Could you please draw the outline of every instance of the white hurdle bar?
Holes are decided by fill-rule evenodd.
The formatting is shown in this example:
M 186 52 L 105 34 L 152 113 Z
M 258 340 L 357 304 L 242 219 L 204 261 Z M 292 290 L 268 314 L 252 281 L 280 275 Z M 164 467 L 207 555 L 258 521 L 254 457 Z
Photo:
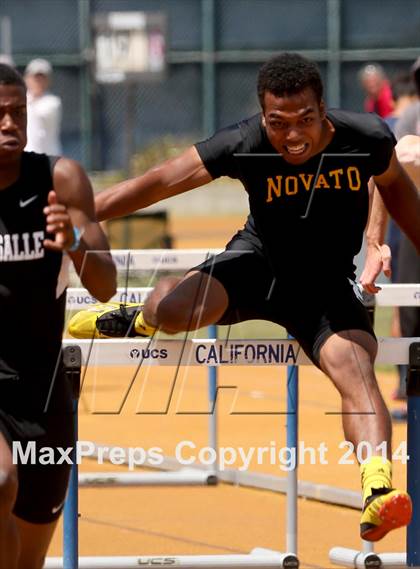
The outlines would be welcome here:
M 210 366 L 239 365 L 248 366 L 313 365 L 295 340 L 232 340 L 198 339 L 177 340 L 133 339 L 122 338 L 122 339 L 78 340 L 64 339 L 62 346 L 77 345 L 81 348 L 83 365 L 106 366 L 130 366 L 137 367 L 144 364 L 154 366 Z M 403 364 L 408 362 L 408 352 L 410 343 L 420 341 L 420 338 L 378 338 L 378 355 L 375 363 L 384 364 Z
M 150 249 L 140 250 L 114 249 L 110 251 L 118 272 L 124 272 L 132 270 L 151 271 L 185 271 L 213 256 L 223 251 L 223 249 L 201 248 L 203 249 Z M 77 274 L 71 264 L 70 270 L 73 274 Z
M 248 554 L 214 555 L 178 556 L 168 555 L 153 555 L 139 557 L 133 556 L 99 557 L 87 556 L 79 559 L 78 569 L 132 569 L 142 567 L 156 567 L 169 566 L 195 569 L 202 567 L 209 569 L 229 569 L 233 568 L 242 569 L 252 567 L 260 569 L 283 568 L 293 569 L 297 567 L 294 556 L 279 554 L 263 548 L 255 548 Z M 50 557 L 46 561 L 43 569 L 63 569 L 62 557 Z
M 366 547 L 364 551 L 359 551 L 347 548 L 335 547 L 330 550 L 329 556 L 330 562 L 343 566 L 358 569 L 375 569 L 379 568 L 396 569 L 407 568 L 406 553 L 376 553 L 372 551 L 369 551 L 370 547 Z
M 78 478 L 79 487 L 99 487 L 144 486 L 161 486 L 210 485 L 216 485 L 218 480 L 217 475 L 208 471 L 189 468 L 182 468 L 178 470 L 167 472 L 144 472 L 139 474 L 135 473 L 100 473 L 96 472 L 88 473 L 79 473 Z
M 369 295 L 375 306 L 415 306 L 420 307 L 420 285 L 416 284 L 381 284 L 382 289 L 375 295 Z M 144 302 L 152 288 L 148 287 L 119 287 L 116 293 L 109 302 L 128 303 L 137 303 Z M 96 298 L 91 295 L 83 288 L 68 288 L 66 310 L 81 310 L 99 302 Z

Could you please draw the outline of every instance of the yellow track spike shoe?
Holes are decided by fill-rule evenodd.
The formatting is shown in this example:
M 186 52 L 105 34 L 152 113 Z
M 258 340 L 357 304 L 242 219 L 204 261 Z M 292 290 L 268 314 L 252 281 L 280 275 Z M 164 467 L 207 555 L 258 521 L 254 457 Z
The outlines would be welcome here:
M 153 334 L 155 329 L 147 325 L 142 317 L 142 312 L 143 304 L 124 304 L 113 302 L 109 303 L 93 305 L 88 309 L 79 312 L 70 319 L 68 329 L 71 336 L 79 339 L 132 337 L 139 336 L 147 337 Z
M 142 310 L 143 304 L 121 304 L 116 308 L 112 308 L 98 316 L 96 323 L 96 328 L 102 337 L 114 338 L 123 337 L 134 337 L 138 335 L 136 331 L 135 324 L 137 317 Z
M 412 514 L 412 505 L 410 497 L 406 492 L 395 489 L 373 489 L 372 494 L 366 499 L 361 519 L 360 528 L 360 532 L 361 538 L 368 541 L 375 542 L 381 539 L 391 530 L 406 526 L 410 523 Z
M 68 332 L 72 337 L 80 339 L 88 339 L 106 337 L 101 335 L 97 329 L 96 324 L 98 317 L 107 312 L 118 309 L 120 305 L 119 303 L 109 302 L 110 303 L 96 304 L 92 305 L 88 308 L 77 313 L 71 318 L 68 324 Z

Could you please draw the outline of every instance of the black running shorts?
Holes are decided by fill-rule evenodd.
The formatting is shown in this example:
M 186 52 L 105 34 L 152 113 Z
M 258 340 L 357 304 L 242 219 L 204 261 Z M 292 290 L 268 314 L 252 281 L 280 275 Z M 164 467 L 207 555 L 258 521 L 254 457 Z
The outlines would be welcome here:
M 7 397 L 7 404 L 0 404 L 0 431 L 13 453 L 14 448 L 18 475 L 18 493 L 13 512 L 18 517 L 28 522 L 40 524 L 49 523 L 57 519 L 62 511 L 66 494 L 71 466 L 64 460 L 62 464 L 57 463 L 63 458 L 57 447 L 66 449 L 74 446 L 74 416 L 71 410 L 71 397 L 66 378 L 62 376 L 59 378 L 60 390 L 59 403 L 55 401 L 48 412 L 26 410 L 22 404 L 22 397 L 13 404 L 13 398 Z M 44 447 L 52 448 L 55 457 L 51 460 L 46 452 L 39 452 Z M 7 387 L 1 382 L 1 392 L 6 393 Z M 25 452 L 29 459 L 25 465 Z M 55 464 L 44 464 L 40 462 L 52 462 Z M 31 458 L 35 459 L 32 465 Z M 42 454 L 43 460 L 39 460 Z
M 319 367 L 320 348 L 332 334 L 342 331 L 354 329 L 363 330 L 375 337 L 368 313 L 361 300 L 361 295 L 354 282 L 344 275 L 337 275 L 327 278 L 323 275 L 289 273 L 286 266 L 283 273 L 275 276 L 260 248 L 246 237 L 246 231 L 241 231 L 231 241 L 224 252 L 211 258 L 193 269 L 204 272 L 217 279 L 223 286 L 228 294 L 229 306 L 217 325 L 227 325 L 253 319 L 267 320 L 285 327 L 292 336 L 296 338 L 308 356 Z

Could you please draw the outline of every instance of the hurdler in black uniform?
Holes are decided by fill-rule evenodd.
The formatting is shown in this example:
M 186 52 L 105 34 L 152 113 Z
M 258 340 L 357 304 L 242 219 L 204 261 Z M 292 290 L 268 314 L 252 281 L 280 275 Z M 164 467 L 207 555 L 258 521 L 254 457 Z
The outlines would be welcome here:
M 65 306 L 65 293 L 58 291 L 58 278 L 62 262 L 62 254 L 44 248 L 43 241 L 46 237 L 44 208 L 47 204 L 48 193 L 52 188 L 52 170 L 55 160 L 44 155 L 23 152 L 19 179 L 9 187 L 0 191 L 0 311 L 2 322 L 0 349 L 0 429 L 11 446 L 13 441 L 20 441 L 24 451 L 28 442 L 35 441 L 38 450 L 42 447 L 71 447 L 73 440 L 70 387 L 62 372 L 61 347 Z M 70 466 L 66 465 L 37 465 L 18 465 L 19 489 L 14 511 L 20 518 L 33 523 L 53 522 L 60 514 L 65 496 Z
M 368 181 L 371 176 L 380 174 L 387 170 L 396 141 L 384 122 L 374 115 L 333 110 L 326 113 L 335 130 L 331 142 L 322 152 L 300 165 L 294 165 L 283 159 L 270 143 L 263 127 L 261 113 L 219 132 L 195 146 L 206 168 L 213 178 L 229 176 L 242 182 L 249 196 L 250 212 L 246 225 L 229 243 L 226 251 L 198 267 L 219 280 L 229 294 L 229 308 L 219 323 L 224 324 L 251 318 L 267 319 L 283 325 L 296 337 L 315 363 L 319 366 L 319 350 L 325 339 L 339 330 L 362 329 L 374 335 L 367 314 L 350 281 L 355 278 L 353 258 L 360 251 L 369 208 Z

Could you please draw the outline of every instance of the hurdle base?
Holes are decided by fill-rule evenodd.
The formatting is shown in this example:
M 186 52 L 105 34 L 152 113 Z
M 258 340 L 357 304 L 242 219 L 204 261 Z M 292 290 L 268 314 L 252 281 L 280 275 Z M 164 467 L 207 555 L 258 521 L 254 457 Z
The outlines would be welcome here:
M 138 557 L 134 556 L 106 557 L 93 556 L 85 557 L 79 557 L 78 569 L 137 569 L 141 566 L 173 566 L 191 569 L 201 567 L 208 569 L 246 569 L 250 567 L 261 569 L 298 569 L 299 562 L 295 554 L 282 553 L 262 548 L 255 548 L 248 554 L 174 556 L 172 555 L 151 555 Z M 46 559 L 44 569 L 63 569 L 63 559 L 59 557 L 51 557 Z
M 367 553 L 347 548 L 335 547 L 329 551 L 329 558 L 332 563 L 346 567 L 358 569 L 386 568 L 391 569 L 397 569 L 406 568 L 406 553 Z M 409 568 L 413 569 L 417 568 Z
M 184 468 L 176 471 L 164 472 L 121 473 L 117 472 L 97 473 L 79 473 L 78 479 L 80 487 L 140 486 L 172 486 L 195 485 L 218 485 L 218 478 L 216 473 L 209 471 L 188 468 Z

